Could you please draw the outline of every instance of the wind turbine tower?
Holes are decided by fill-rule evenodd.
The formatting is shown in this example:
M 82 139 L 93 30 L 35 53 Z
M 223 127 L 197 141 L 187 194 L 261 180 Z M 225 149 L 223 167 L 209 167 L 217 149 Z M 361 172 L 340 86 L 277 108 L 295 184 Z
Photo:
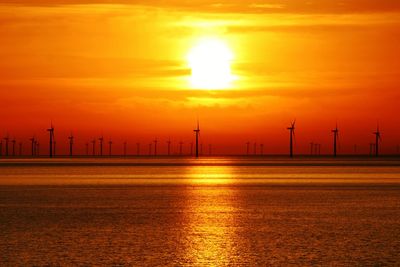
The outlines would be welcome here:
M 170 151 L 171 141 L 170 138 L 167 142 L 167 155 L 169 156 L 170 155 Z
M 295 136 L 295 126 L 296 120 L 294 120 L 291 124 L 291 126 L 286 129 L 290 131 L 290 156 L 292 159 L 293 155 L 293 143 Z
M 8 135 L 4 138 L 5 142 L 5 156 L 8 157 L 9 153 L 9 137 Z
M 378 123 L 376 132 L 372 133 L 374 134 L 376 138 L 375 147 L 375 154 L 377 158 L 379 155 L 379 143 L 381 140 L 381 134 L 379 129 L 379 125 Z
M 183 141 L 179 142 L 179 155 L 181 155 L 182 157 L 183 151 L 183 142 L 181 142 Z
M 198 158 L 199 156 L 199 136 L 200 132 L 199 121 L 197 121 L 197 128 L 194 130 L 195 134 L 195 140 L 196 138 L 195 142 L 196 146 L 195 144 L 196 151 L 195 152 L 195 157 Z
M 100 156 L 104 155 L 103 154 L 103 143 L 104 139 L 102 135 L 99 139 L 100 149 Z
M 92 153 L 94 157 L 95 155 L 95 151 L 96 141 L 94 138 L 92 141 Z
M 71 158 L 73 154 L 73 144 L 74 138 L 71 132 L 71 135 L 68 137 L 69 141 L 69 153 Z
M 332 130 L 333 136 L 333 156 L 336 157 L 337 155 L 337 144 L 339 136 L 339 130 L 337 124 L 336 125 L 335 129 Z
M 157 156 L 157 145 L 158 141 L 156 137 L 154 141 L 154 155 Z
M 16 143 L 15 137 L 11 142 L 12 142 L 12 154 L 14 158 L 16 155 L 15 147 Z
M 47 130 L 49 133 L 49 157 L 52 158 L 53 156 L 53 150 L 54 134 L 54 128 L 52 124 L 51 123 L 51 127 L 48 129 Z
M 35 154 L 35 148 L 34 150 L 35 144 L 35 138 L 33 137 L 29 139 L 31 142 L 31 151 L 33 157 Z

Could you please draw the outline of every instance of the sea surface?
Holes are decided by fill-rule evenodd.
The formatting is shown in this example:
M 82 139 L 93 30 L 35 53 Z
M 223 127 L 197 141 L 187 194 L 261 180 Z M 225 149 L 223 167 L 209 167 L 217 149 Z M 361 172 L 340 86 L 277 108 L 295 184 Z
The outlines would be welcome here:
M 189 158 L 147 158 L 11 159 L 0 159 L 0 266 L 255 266 L 400 266 L 400 160 L 396 158 L 374 160 L 369 158 L 301 158 L 292 160 L 280 158 L 216 157 L 197 160 Z

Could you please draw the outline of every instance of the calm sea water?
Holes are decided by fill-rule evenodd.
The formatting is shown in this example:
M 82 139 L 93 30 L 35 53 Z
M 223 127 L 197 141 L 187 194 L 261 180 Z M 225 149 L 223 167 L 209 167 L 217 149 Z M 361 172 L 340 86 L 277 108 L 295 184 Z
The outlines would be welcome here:
M 225 158 L 211 158 L 198 161 L 190 159 L 111 159 L 0 160 L 0 266 L 82 265 L 133 266 L 256 266 L 275 265 L 372 266 L 400 266 L 400 163 L 396 160 L 368 161 L 362 160 L 305 160 Z

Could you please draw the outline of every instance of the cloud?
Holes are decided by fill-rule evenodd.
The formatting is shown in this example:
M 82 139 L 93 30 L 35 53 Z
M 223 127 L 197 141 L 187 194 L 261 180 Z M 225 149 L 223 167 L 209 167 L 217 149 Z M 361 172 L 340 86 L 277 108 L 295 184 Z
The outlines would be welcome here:
M 194 0 L 190 1 L 178 0 L 165 1 L 157 0 L 137 0 L 135 1 L 127 0 L 38 0 L 1 0 L 0 4 L 32 6 L 49 6 L 72 5 L 114 4 L 137 6 L 144 6 L 168 9 L 172 9 L 195 12 L 230 13 L 310 13 L 314 14 L 323 13 L 323 14 L 330 13 L 336 14 L 353 13 L 400 12 L 400 2 L 396 0 L 351 0 L 343 1 L 321 0 L 316 1 L 302 0 L 280 0 L 262 1 L 256 2 L 253 0 L 220 1 L 216 3 L 214 0 Z

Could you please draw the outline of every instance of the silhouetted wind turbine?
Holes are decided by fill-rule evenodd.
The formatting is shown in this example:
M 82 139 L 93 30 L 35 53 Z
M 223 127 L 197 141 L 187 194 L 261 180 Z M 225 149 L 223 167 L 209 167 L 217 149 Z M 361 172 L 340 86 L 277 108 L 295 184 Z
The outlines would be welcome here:
M 100 151 L 100 156 L 104 155 L 103 154 L 103 143 L 104 139 L 102 135 L 99 139 Z
M 158 141 L 156 137 L 154 141 L 153 140 L 154 144 L 154 155 L 157 156 L 157 145 Z
M 69 153 L 71 158 L 73 155 L 73 144 L 74 138 L 72 134 L 72 132 L 68 138 L 69 140 Z
M 293 140 L 295 136 L 295 126 L 296 120 L 294 120 L 291 124 L 291 126 L 287 128 L 290 132 L 290 157 L 293 157 Z
M 52 124 L 51 123 L 51 127 L 48 129 L 47 130 L 49 133 L 49 157 L 52 158 L 53 156 L 53 150 L 54 134 L 54 128 Z
M 375 154 L 377 158 L 379 155 L 379 143 L 381 140 L 381 134 L 379 129 L 379 125 L 378 123 L 376 132 L 372 133 L 374 134 L 376 138 L 375 147 Z
M 108 143 L 109 145 L 109 156 L 112 156 L 112 145 L 113 143 L 111 139 Z
M 335 129 L 332 130 L 333 136 L 333 156 L 336 157 L 337 155 L 337 143 L 339 136 L 339 131 L 337 123 Z
M 14 137 L 12 141 L 11 140 L 12 144 L 12 154 L 14 158 L 16 155 L 15 147 L 16 141 Z
M 196 153 L 195 155 L 197 159 L 199 156 L 199 136 L 200 132 L 199 121 L 197 121 L 197 128 L 193 131 L 195 132 L 195 136 L 196 140 L 195 139 L 196 149 Z M 202 149 L 202 144 L 201 147 Z
M 92 141 L 92 148 L 93 156 L 95 156 L 95 151 L 96 141 L 94 138 Z
M 170 138 L 167 142 L 167 155 L 169 156 L 170 155 L 170 151 L 171 141 Z
M 4 138 L 5 142 L 5 156 L 8 157 L 9 155 L 9 137 L 7 133 L 7 136 Z
M 181 140 L 179 143 L 179 153 L 182 157 L 183 151 L 183 143 Z
M 35 138 L 33 137 L 29 139 L 31 142 L 31 151 L 33 157 L 35 154 Z
M 374 145 L 374 143 L 370 143 L 370 156 L 373 156 L 374 152 L 375 143 Z
M 310 144 L 310 154 L 312 157 L 314 149 L 314 144 L 312 141 Z

